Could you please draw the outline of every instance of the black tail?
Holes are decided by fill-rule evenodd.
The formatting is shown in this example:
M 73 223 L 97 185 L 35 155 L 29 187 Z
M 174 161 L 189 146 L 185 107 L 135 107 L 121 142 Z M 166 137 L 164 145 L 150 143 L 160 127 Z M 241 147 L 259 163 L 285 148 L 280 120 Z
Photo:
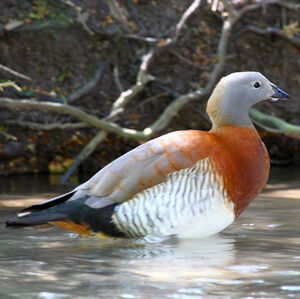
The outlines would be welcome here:
M 6 227 L 10 227 L 19 228 L 24 227 L 35 226 L 44 224 L 48 224 L 52 222 L 64 220 L 66 218 L 65 215 L 61 214 L 62 215 L 57 214 L 51 215 L 43 215 L 42 213 L 38 213 L 36 214 L 32 214 L 14 218 L 6 221 Z
M 19 213 L 20 217 L 22 214 L 36 212 L 55 206 L 64 202 L 71 198 L 75 193 L 77 191 L 72 191 L 67 193 L 66 193 L 50 199 L 46 201 L 33 205 L 20 211 Z
M 111 220 L 111 217 L 117 204 L 107 199 L 93 197 L 93 198 L 103 202 L 103 205 L 96 208 L 90 206 L 85 202 L 92 197 L 88 195 L 67 201 L 75 192 L 71 192 L 39 204 L 29 207 L 21 211 L 18 217 L 6 221 L 6 227 L 13 227 L 18 228 L 22 227 L 35 226 L 45 224 L 52 224 L 66 228 L 75 232 L 85 234 L 98 233 L 102 233 L 105 235 L 115 237 L 124 237 L 124 234 L 118 230 Z
M 68 200 L 76 191 L 72 191 L 70 192 L 51 199 L 38 204 L 36 204 L 22 210 L 18 213 L 18 217 L 12 219 L 6 220 L 6 227 L 23 227 L 39 225 L 55 221 L 61 220 L 66 216 L 62 214 L 41 213 L 41 211 L 46 210 L 50 208 L 60 204 Z

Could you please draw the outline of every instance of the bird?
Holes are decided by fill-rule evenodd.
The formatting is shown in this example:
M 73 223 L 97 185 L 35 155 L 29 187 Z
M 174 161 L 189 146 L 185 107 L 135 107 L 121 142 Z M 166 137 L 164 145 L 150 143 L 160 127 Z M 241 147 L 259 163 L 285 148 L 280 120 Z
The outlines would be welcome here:
M 202 238 L 218 233 L 234 222 L 266 185 L 270 170 L 270 158 L 267 150 L 249 117 L 249 110 L 255 104 L 265 100 L 288 99 L 289 95 L 271 82 L 259 72 L 248 71 L 232 73 L 222 78 L 215 87 L 207 103 L 207 113 L 212 123 L 210 131 L 186 130 L 171 132 L 146 142 L 116 159 L 99 171 L 87 181 L 69 192 L 41 203 L 36 204 L 22 210 L 17 217 L 6 221 L 6 227 L 24 227 L 48 224 L 64 228 L 81 235 L 97 235 L 101 237 L 136 239 L 176 236 L 180 238 Z

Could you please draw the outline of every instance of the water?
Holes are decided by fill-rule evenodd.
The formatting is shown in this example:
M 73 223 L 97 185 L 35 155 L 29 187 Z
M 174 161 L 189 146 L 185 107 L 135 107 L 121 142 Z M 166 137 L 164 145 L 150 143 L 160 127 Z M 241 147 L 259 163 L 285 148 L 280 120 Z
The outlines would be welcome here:
M 79 238 L 74 234 L 58 228 L 42 230 L 8 230 L 3 227 L 3 222 L 22 207 L 58 193 L 68 191 L 69 187 L 56 185 L 54 178 L 26 177 L 13 177 L 5 179 L 1 178 L 0 201 L 0 298 L 122 298 L 126 299 L 137 298 L 172 298 L 176 299 L 205 298 L 300 298 L 300 169 L 274 169 L 272 173 L 270 183 L 263 193 L 234 224 L 220 234 L 210 238 L 186 241 L 171 239 L 161 244 L 139 244 L 133 241 L 100 240 L 93 238 Z

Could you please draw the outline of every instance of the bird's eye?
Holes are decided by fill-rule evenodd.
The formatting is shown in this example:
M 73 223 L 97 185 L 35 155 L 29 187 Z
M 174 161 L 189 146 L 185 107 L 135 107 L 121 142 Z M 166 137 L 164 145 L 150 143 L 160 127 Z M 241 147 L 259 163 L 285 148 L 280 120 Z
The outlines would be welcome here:
M 259 88 L 261 86 L 260 82 L 256 81 L 258 82 L 255 82 L 253 86 L 256 88 Z

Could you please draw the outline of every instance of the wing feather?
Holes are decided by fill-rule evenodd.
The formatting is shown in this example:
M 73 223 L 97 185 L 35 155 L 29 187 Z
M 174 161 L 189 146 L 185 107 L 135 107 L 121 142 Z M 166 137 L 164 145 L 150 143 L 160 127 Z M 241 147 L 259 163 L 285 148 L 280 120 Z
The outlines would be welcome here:
M 99 197 L 106 197 L 115 202 L 123 202 L 131 199 L 134 195 L 143 190 L 166 181 L 169 174 L 182 169 L 190 167 L 200 160 L 208 156 L 208 147 L 202 144 L 210 144 L 207 141 L 208 135 L 204 132 L 189 130 L 191 131 L 178 131 L 167 134 L 147 142 L 141 145 L 115 160 L 102 169 L 89 180 L 85 183 L 77 187 L 75 190 L 84 190 L 90 194 Z

